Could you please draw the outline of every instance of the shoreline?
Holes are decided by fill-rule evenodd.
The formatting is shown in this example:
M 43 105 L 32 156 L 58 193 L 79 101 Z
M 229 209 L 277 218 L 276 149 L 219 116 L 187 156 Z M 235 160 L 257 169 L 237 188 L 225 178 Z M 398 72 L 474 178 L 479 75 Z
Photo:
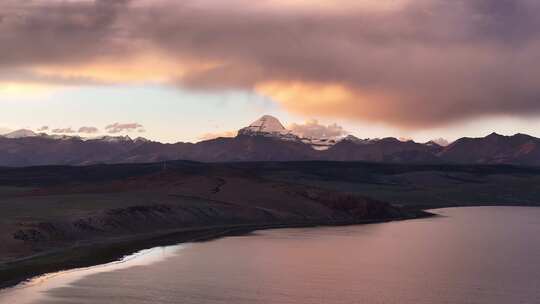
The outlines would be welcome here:
M 51 273 L 89 267 L 114 262 L 139 251 L 156 247 L 179 245 L 183 243 L 203 242 L 229 236 L 244 235 L 255 231 L 273 229 L 360 225 L 434 217 L 438 215 L 427 211 L 420 210 L 412 216 L 390 219 L 374 219 L 355 221 L 333 222 L 268 223 L 198 227 L 179 229 L 126 237 L 93 241 L 83 244 L 60 249 L 51 250 L 7 262 L 0 265 L 0 291 L 16 286 L 33 278 Z

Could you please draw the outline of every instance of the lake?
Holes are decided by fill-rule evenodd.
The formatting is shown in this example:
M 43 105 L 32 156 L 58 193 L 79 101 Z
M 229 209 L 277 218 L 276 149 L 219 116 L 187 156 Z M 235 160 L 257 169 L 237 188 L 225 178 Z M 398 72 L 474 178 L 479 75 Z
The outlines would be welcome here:
M 230 237 L 202 243 L 185 244 L 144 251 L 121 262 L 49 275 L 0 293 L 0 303 L 53 303 L 275 303 L 398 303 L 402 304 L 465 303 L 540 303 L 540 208 L 526 207 L 470 207 L 432 210 L 441 216 L 432 218 L 356 226 L 266 230 L 243 236 Z

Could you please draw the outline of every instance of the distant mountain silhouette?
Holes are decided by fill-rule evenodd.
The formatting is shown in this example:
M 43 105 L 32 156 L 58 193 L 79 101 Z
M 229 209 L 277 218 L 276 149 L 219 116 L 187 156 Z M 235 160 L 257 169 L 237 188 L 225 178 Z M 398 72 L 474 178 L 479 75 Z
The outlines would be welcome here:
M 497 164 L 539 165 L 540 165 L 540 139 L 524 134 L 518 134 L 511 136 L 505 136 L 493 133 L 483 138 L 461 138 L 443 149 L 438 155 L 441 159 L 449 162 L 468 163 Z
M 302 138 L 285 129 L 276 118 L 266 115 L 249 126 L 240 130 L 235 138 L 220 138 L 193 143 L 184 143 L 166 144 L 147 140 L 142 138 L 132 139 L 127 136 L 119 137 L 105 137 L 90 139 L 66 136 L 54 136 L 43 134 L 32 134 L 25 130 L 13 134 L 22 136 L 0 136 L 0 166 L 71 165 L 82 165 L 104 163 L 139 163 L 181 159 L 205 162 L 258 161 L 290 161 L 313 160 L 387 162 L 404 163 L 450 163 L 540 165 L 540 139 L 527 135 L 502 136 L 494 133 L 482 138 L 461 138 L 447 146 L 442 146 L 432 141 L 425 143 L 417 143 L 413 141 L 401 141 L 395 138 L 371 139 L 360 139 L 350 135 L 339 138 Z

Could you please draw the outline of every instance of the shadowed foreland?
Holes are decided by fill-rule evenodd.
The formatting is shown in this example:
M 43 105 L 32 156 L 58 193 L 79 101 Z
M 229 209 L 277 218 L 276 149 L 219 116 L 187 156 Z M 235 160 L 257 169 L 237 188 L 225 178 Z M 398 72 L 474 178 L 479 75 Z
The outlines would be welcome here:
M 429 216 L 423 209 L 454 206 L 493 205 L 540 205 L 537 199 L 540 193 L 540 169 L 533 167 L 522 167 L 503 165 L 416 165 L 350 162 L 274 162 L 206 163 L 172 161 L 157 163 L 80 166 L 81 167 L 53 166 L 18 168 L 0 168 L 0 240 L 3 245 L 0 249 L 0 286 L 7 286 L 37 274 L 107 262 L 140 249 L 181 242 L 203 240 L 230 234 L 243 233 L 258 229 L 286 227 L 357 224 Z

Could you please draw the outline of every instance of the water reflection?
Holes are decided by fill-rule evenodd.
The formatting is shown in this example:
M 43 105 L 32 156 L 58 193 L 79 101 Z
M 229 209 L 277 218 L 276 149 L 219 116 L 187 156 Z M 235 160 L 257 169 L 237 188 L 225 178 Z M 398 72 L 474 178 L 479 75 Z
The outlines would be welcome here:
M 249 236 L 233 237 L 188 246 L 162 262 L 87 275 L 62 287 L 50 286 L 33 303 L 307 303 L 540 303 L 540 208 L 487 207 L 483 208 L 457 208 L 436 210 L 445 217 L 359 226 L 262 231 Z
M 123 269 L 147 266 L 159 262 L 164 262 L 169 258 L 175 256 L 180 250 L 189 246 L 183 243 L 183 245 L 164 247 L 158 247 L 139 251 L 118 261 L 96 266 L 76 269 L 43 275 L 32 279 L 15 287 L 0 291 L 0 303 L 16 303 L 20 304 L 33 303 L 40 303 L 48 299 L 45 295 L 51 290 L 60 289 L 63 287 L 69 286 L 78 280 L 85 277 L 105 272 L 113 272 Z

